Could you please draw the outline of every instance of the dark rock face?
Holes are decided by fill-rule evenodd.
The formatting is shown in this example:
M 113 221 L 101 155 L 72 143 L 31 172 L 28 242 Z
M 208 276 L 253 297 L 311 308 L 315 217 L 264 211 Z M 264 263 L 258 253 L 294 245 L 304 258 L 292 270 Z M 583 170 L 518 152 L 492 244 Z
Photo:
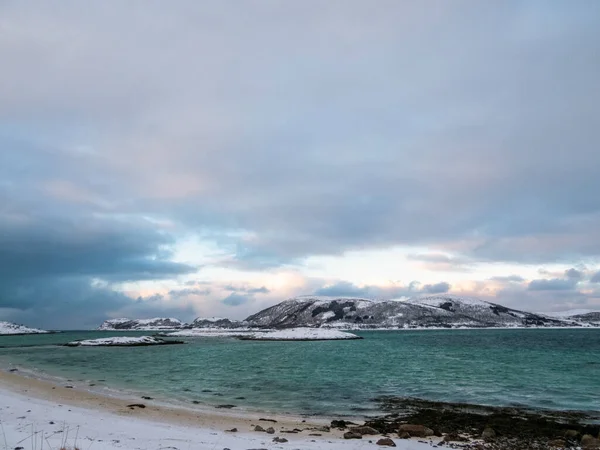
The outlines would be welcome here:
M 385 446 L 396 447 L 396 445 L 392 439 L 388 438 L 382 438 L 377 441 L 376 444 L 380 446 Z

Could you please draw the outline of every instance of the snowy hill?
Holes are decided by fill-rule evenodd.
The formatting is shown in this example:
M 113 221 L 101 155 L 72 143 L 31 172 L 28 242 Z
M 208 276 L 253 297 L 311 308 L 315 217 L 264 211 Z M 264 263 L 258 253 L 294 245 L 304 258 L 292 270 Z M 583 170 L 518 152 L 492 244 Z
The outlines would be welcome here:
M 299 297 L 288 300 L 250 316 L 245 321 L 251 326 L 273 328 L 304 327 L 324 327 L 348 329 L 405 328 L 464 328 L 574 326 L 578 325 L 570 320 L 564 320 L 512 309 L 496 304 L 480 300 L 448 295 L 435 295 L 437 296 L 418 297 L 405 300 L 376 301 L 363 298 L 333 297 Z
M 191 328 L 230 329 L 245 327 L 246 325 L 242 322 L 225 318 L 216 317 L 206 318 L 198 317 L 191 323 L 189 327 Z
M 7 335 L 30 334 L 37 334 L 50 333 L 47 331 L 33 328 L 29 328 L 25 326 L 16 324 L 10 322 L 0 321 L 0 335 Z
M 600 326 L 600 311 L 590 311 L 590 312 L 573 315 L 568 318 L 568 319 L 576 321 L 589 326 Z
M 102 323 L 98 330 L 108 330 L 113 331 L 117 330 L 126 331 L 133 331 L 138 330 L 142 331 L 165 330 L 174 330 L 183 328 L 186 324 L 175 318 L 163 318 L 141 319 L 136 319 L 120 318 L 118 319 L 110 319 Z

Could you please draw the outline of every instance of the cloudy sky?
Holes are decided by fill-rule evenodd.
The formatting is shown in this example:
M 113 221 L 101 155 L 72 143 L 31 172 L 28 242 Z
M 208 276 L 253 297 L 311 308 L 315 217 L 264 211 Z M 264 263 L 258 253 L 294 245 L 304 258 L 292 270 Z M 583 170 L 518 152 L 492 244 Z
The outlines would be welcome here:
M 600 1 L 561 1 L 354 1 L 197 0 L 155 1 L 0 1 L 0 319 L 50 328 L 91 328 L 107 318 L 169 316 L 189 320 L 196 316 L 243 317 L 294 295 L 311 294 L 391 298 L 440 293 L 468 295 L 532 311 L 556 311 L 577 308 L 600 308 Z

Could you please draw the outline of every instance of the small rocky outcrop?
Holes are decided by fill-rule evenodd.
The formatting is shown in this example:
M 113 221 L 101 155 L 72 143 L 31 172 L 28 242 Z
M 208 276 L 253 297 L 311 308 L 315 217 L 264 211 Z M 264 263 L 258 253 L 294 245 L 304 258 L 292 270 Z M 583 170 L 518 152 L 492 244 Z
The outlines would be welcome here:
M 588 434 L 585 434 L 581 439 L 580 444 L 582 449 L 589 450 L 591 450 L 600 449 L 600 439 L 596 438 L 592 435 Z
M 345 432 L 343 436 L 345 440 L 346 439 L 362 439 L 362 435 L 359 433 L 352 431 L 347 431 L 349 432 Z
M 380 438 L 376 443 L 377 445 L 382 446 L 396 447 L 396 445 L 392 439 L 388 438 Z
M 405 432 L 410 434 L 411 437 L 428 437 L 434 435 L 434 431 L 431 429 L 423 425 L 413 424 L 403 424 L 398 428 L 398 432 L 401 433 Z
M 379 434 L 378 430 L 375 429 L 369 426 L 356 426 L 358 427 L 354 427 L 350 428 L 350 431 L 353 432 L 363 435 L 375 435 Z
M 496 437 L 496 433 L 495 430 L 490 427 L 486 427 L 483 431 L 481 436 L 482 438 L 483 439 L 487 441 L 492 440 Z

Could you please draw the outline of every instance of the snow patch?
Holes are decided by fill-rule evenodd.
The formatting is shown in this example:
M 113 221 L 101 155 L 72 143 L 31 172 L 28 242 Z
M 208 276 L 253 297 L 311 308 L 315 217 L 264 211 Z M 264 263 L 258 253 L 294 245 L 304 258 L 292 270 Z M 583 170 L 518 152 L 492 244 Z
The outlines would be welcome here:
M 26 326 L 4 321 L 0 321 L 0 335 L 5 335 L 28 334 L 40 334 L 49 333 L 49 331 L 33 328 L 26 327 Z
M 170 342 L 150 336 L 132 337 L 120 337 L 113 337 L 76 341 L 72 341 L 66 344 L 68 346 L 128 346 L 163 345 Z
M 280 340 L 284 341 L 291 340 L 339 340 L 360 339 L 362 338 L 354 334 L 333 329 L 315 328 L 293 328 L 289 329 L 277 330 L 266 332 L 260 332 L 252 333 L 244 339 L 261 340 Z

